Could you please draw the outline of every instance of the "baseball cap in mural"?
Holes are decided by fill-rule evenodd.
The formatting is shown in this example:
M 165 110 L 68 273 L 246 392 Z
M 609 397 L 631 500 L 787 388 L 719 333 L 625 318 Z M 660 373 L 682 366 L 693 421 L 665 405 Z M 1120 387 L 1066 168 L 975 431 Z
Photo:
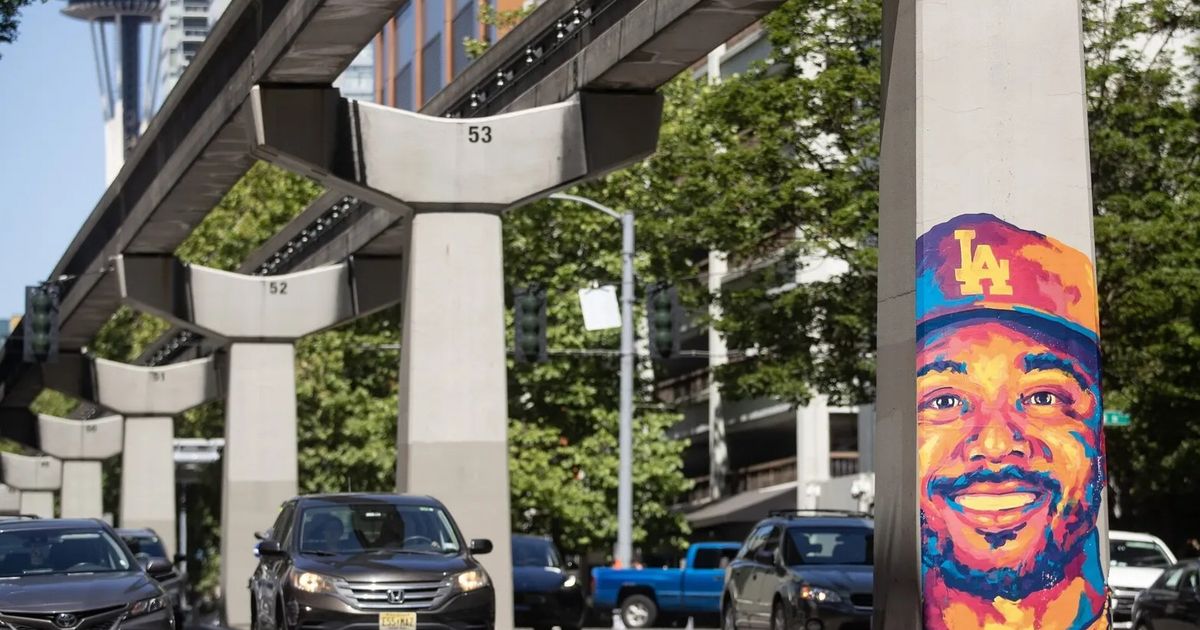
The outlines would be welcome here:
M 1043 234 L 1018 228 L 990 214 L 969 214 L 956 217 L 929 230 L 917 240 L 916 316 L 918 341 L 949 325 L 979 319 L 1007 322 L 1066 344 L 1071 353 L 1087 362 L 1093 370 L 1098 362 L 1098 313 L 1095 277 L 1092 263 L 1087 255 Z

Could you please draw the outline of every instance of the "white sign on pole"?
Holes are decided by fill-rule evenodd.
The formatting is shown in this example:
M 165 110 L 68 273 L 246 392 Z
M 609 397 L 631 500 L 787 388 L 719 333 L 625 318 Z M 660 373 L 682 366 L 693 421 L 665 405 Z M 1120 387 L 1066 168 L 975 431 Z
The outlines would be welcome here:
M 616 290 L 615 286 L 609 285 L 603 287 L 579 289 L 580 304 L 583 315 L 586 330 L 591 331 L 619 328 L 621 324 L 621 319 Z

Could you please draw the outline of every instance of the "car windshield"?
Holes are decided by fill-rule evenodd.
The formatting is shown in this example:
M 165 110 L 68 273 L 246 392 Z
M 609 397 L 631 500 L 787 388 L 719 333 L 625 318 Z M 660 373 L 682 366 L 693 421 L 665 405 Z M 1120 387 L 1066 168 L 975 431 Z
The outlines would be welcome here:
M 873 565 L 873 530 L 865 527 L 818 527 L 800 526 L 787 529 L 784 558 L 787 565 Z
M 21 529 L 0 532 L 0 577 L 12 577 L 77 573 L 125 572 L 131 570 L 132 561 L 121 548 L 118 542 L 105 531 L 98 529 Z
M 123 535 L 122 538 L 126 544 L 135 555 L 142 554 L 154 558 L 167 558 L 165 549 L 159 538 L 151 535 Z
M 353 554 L 383 551 L 446 554 L 457 554 L 463 547 L 444 510 L 430 506 L 395 505 L 384 503 L 312 506 L 302 511 L 299 532 L 301 553 L 326 554 Z
M 557 552 L 553 545 L 547 539 L 515 538 L 513 542 L 513 560 L 514 566 L 538 567 L 550 567 L 561 568 L 562 564 Z
M 1165 554 L 1157 543 L 1150 541 L 1110 540 L 1110 566 L 1133 567 L 1164 568 L 1171 565 L 1171 561 Z

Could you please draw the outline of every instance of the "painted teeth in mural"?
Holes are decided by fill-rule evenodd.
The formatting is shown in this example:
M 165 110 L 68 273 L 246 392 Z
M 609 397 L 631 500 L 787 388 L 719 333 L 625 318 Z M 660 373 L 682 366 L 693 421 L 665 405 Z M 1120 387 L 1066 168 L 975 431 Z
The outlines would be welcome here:
M 917 240 L 917 407 L 923 603 L 927 630 L 1012 628 L 1058 630 L 1109 628 L 1097 522 L 1105 480 L 1095 277 L 1089 256 L 1046 236 L 1018 228 L 989 214 L 963 215 L 933 228 Z

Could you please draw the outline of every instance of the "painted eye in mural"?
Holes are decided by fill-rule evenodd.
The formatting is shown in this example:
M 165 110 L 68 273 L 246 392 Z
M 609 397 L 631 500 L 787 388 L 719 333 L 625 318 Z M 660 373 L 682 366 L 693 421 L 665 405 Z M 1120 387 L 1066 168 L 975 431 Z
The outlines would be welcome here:
M 943 394 L 933 398 L 927 402 L 926 406 L 931 409 L 938 410 L 946 410 L 961 407 L 963 403 L 962 399 L 958 396 L 947 394 Z
M 1031 394 L 1025 398 L 1026 405 L 1035 406 L 1051 406 L 1063 402 L 1061 397 L 1053 393 L 1046 391 L 1039 391 Z

